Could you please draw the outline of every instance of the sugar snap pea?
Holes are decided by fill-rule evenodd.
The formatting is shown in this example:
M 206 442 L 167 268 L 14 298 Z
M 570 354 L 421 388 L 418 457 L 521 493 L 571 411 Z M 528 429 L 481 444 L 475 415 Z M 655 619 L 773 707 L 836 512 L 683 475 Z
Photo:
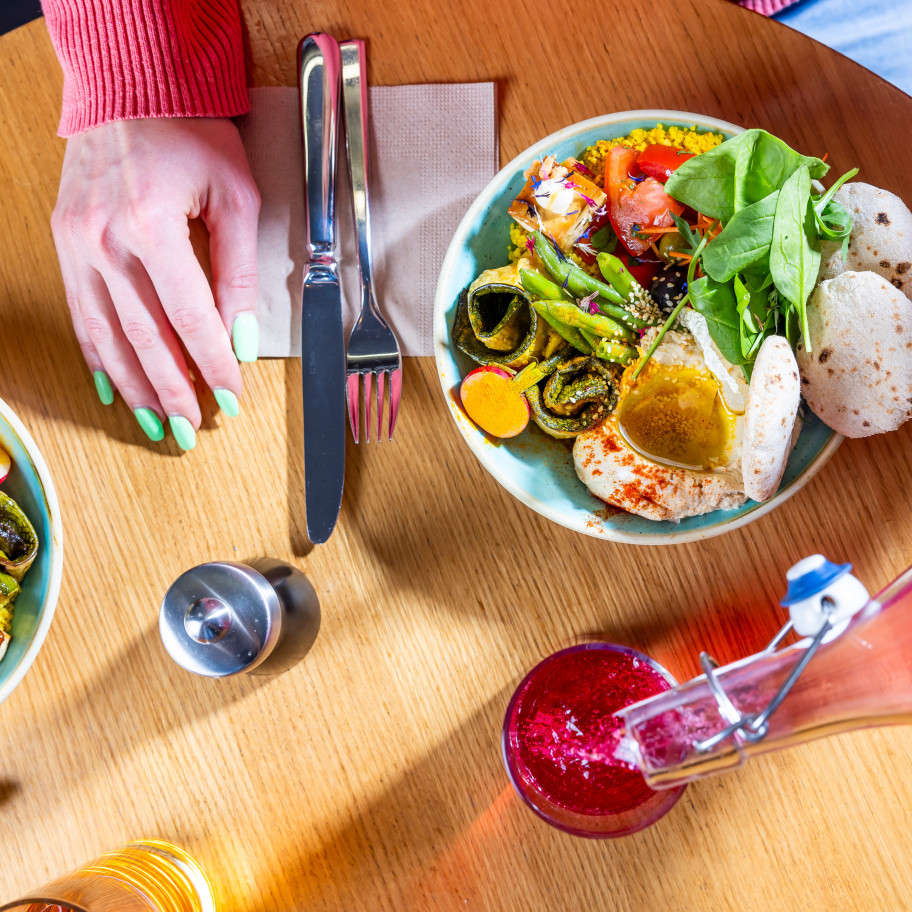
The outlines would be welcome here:
M 597 257 L 597 263 L 602 274 L 608 283 L 621 295 L 624 300 L 629 300 L 635 289 L 641 287 L 620 259 L 612 253 L 600 253 Z
M 572 346 L 583 354 L 590 355 L 594 348 L 583 336 L 579 329 L 566 325 L 550 313 L 544 301 L 534 299 L 530 304 L 548 325 Z
M 560 301 L 540 301 L 536 304 L 541 304 L 554 318 L 568 326 L 590 332 L 599 338 L 613 340 L 629 340 L 629 333 L 615 321 L 601 314 L 588 314 L 574 304 Z
M 637 356 L 637 350 L 631 346 L 611 342 L 602 338 L 598 343 L 595 349 L 595 354 L 599 359 L 611 361 L 624 365 L 630 365 Z
M 553 300 L 572 301 L 571 296 L 560 286 L 540 274 L 529 270 L 520 269 L 520 279 L 524 289 L 535 297 L 546 300 Z
M 580 298 L 595 294 L 599 297 L 598 306 L 604 314 L 634 329 L 641 329 L 648 325 L 645 321 L 635 316 L 620 304 L 625 301 L 614 288 L 592 276 L 558 252 L 547 238 L 539 231 L 535 231 L 534 247 L 536 254 L 551 274 L 555 276 L 568 291 Z

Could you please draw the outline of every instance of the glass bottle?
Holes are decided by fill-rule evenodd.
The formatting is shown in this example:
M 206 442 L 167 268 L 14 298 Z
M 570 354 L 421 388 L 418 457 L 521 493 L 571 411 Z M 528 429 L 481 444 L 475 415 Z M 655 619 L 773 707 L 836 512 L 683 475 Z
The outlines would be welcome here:
M 839 572 L 852 597 L 840 602 L 833 587 L 804 592 L 793 577 L 806 561 L 790 570 L 790 590 L 805 598 L 791 601 L 791 620 L 766 650 L 719 669 L 704 661 L 705 675 L 620 711 L 626 730 L 618 755 L 638 767 L 652 788 L 670 788 L 742 765 L 748 757 L 781 749 L 829 735 L 865 727 L 912 722 L 912 567 L 870 600 L 855 578 L 818 556 L 809 559 Z M 805 637 L 790 647 L 776 650 L 779 641 L 792 626 Z M 815 622 L 807 613 L 830 621 L 813 633 Z

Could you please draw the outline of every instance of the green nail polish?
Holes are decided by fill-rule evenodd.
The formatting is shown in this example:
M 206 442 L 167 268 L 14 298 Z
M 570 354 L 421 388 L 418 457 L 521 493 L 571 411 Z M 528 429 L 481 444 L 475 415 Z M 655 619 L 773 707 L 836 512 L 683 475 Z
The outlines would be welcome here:
M 222 411 L 229 417 L 236 417 L 239 413 L 239 404 L 236 395 L 227 388 L 214 389 L 214 395 L 217 403 Z
M 232 340 L 234 351 L 238 361 L 243 362 L 255 362 L 258 356 L 259 340 L 259 330 L 256 316 L 251 313 L 243 313 L 236 317 L 232 329 Z
M 153 410 L 145 407 L 141 407 L 134 410 L 134 414 L 141 428 L 149 439 L 156 442 L 162 440 L 164 436 L 164 430 L 161 421 Z
M 93 374 L 95 387 L 100 400 L 105 405 L 109 405 L 113 403 L 114 399 L 114 393 L 108 376 L 104 371 L 96 370 Z
M 171 416 L 169 420 L 170 427 L 176 441 L 181 449 L 186 451 L 194 448 L 196 443 L 196 433 L 191 423 L 184 416 Z

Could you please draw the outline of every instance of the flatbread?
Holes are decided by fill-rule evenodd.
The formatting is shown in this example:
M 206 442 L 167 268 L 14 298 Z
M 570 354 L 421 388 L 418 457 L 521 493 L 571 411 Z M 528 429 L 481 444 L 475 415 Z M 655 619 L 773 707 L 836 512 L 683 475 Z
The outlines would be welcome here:
M 742 455 L 742 470 L 745 493 L 753 500 L 763 502 L 773 496 L 778 489 L 794 439 L 794 428 L 801 395 L 801 387 L 797 362 L 789 344 L 784 337 L 770 335 L 762 344 L 755 361 L 745 415 L 745 426 Z
M 847 259 L 843 262 L 840 245 L 829 242 L 821 243 L 822 258 L 819 280 L 828 280 L 847 271 L 872 272 L 883 277 L 908 297 L 912 299 L 912 213 L 901 199 L 893 193 L 862 182 L 849 182 L 833 195 L 849 212 L 853 220 Z
M 799 344 L 797 354 L 803 394 L 811 409 L 827 425 L 848 437 L 862 437 L 895 430 L 912 415 L 912 301 L 883 277 L 872 272 L 847 271 L 818 285 L 808 301 L 808 320 L 812 351 L 808 352 Z

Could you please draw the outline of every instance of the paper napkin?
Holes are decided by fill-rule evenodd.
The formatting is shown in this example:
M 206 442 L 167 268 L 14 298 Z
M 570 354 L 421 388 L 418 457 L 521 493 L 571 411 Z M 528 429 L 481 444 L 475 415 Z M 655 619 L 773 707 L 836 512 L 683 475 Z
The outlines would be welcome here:
M 427 356 L 432 354 L 432 313 L 437 277 L 451 237 L 466 210 L 497 170 L 497 150 L 494 83 L 370 87 L 370 124 L 372 151 L 369 175 L 375 291 L 380 307 L 398 336 L 403 355 Z M 251 112 L 238 122 L 262 201 L 258 237 L 260 357 L 300 356 L 300 312 L 305 250 L 303 171 L 297 88 L 255 88 L 251 90 Z M 360 291 L 346 154 L 343 141 L 340 145 L 336 186 L 336 227 L 343 292 L 343 320 L 347 336 L 360 308 Z

